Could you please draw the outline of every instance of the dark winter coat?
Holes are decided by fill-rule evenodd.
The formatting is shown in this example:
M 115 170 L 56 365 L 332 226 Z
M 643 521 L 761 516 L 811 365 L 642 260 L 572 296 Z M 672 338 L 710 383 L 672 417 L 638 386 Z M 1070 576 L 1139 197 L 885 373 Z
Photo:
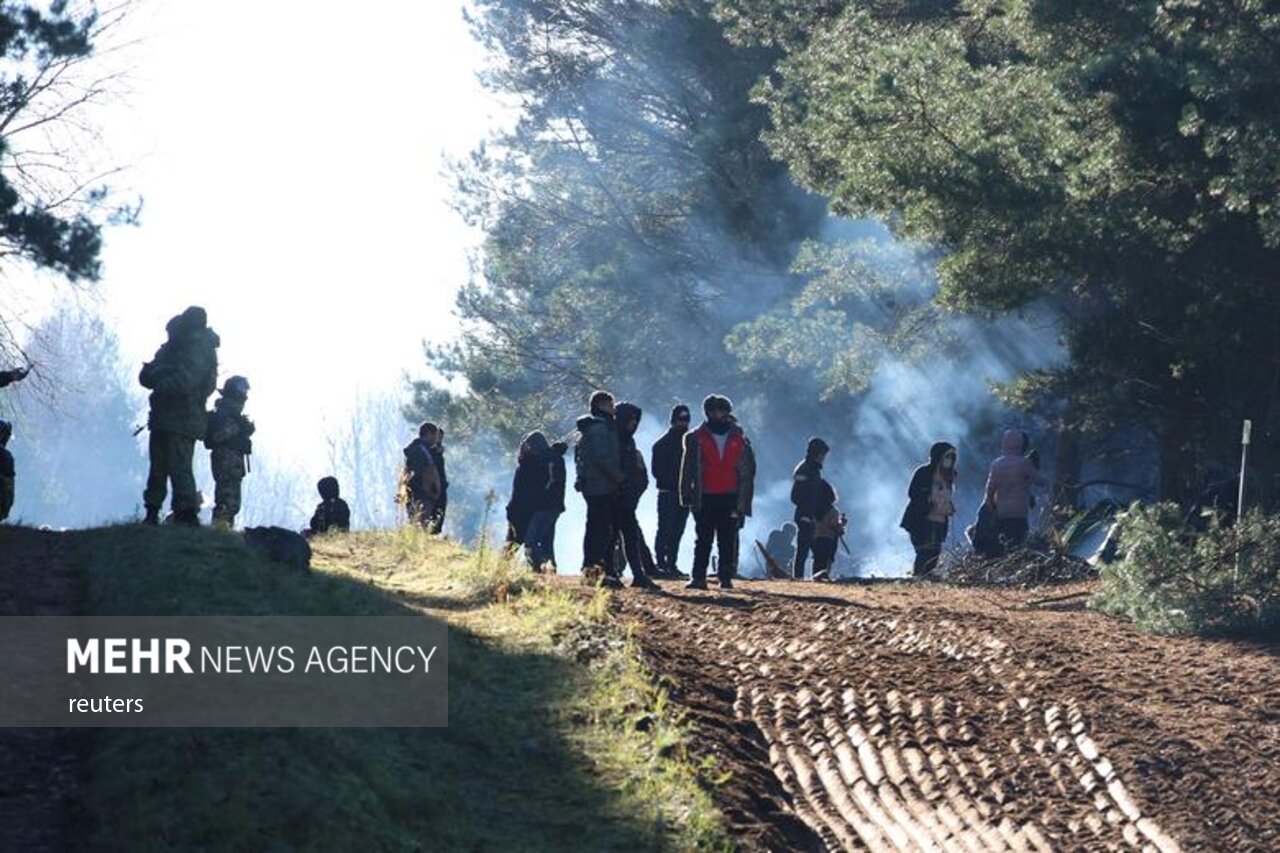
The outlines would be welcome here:
M 676 491 L 679 487 L 680 468 L 683 449 L 683 437 L 688 431 L 669 428 L 664 434 L 652 447 L 651 461 L 652 473 L 658 489 L 662 491 Z
M 203 325 L 196 326 L 184 314 L 172 318 L 168 324 L 169 340 L 160 347 L 152 361 L 146 363 L 140 371 L 139 383 L 151 390 L 148 425 L 150 429 L 167 431 L 197 440 L 204 438 L 207 426 L 206 402 L 217 386 L 217 349 L 221 343 L 217 334 Z
M 433 461 L 437 470 L 440 482 L 440 503 L 447 501 L 449 483 L 446 469 L 445 454 L 444 447 L 437 445 L 433 445 L 429 449 Z
M 567 476 L 565 457 L 569 446 L 563 442 L 557 442 L 551 446 L 551 453 L 549 461 L 550 473 L 550 482 L 547 503 L 547 509 L 556 513 L 563 513 L 565 509 L 565 499 Z
M 822 476 L 822 465 L 815 460 L 807 458 L 796 467 L 793 476 L 793 485 L 790 498 L 795 507 L 794 520 L 798 523 L 806 519 L 815 523 L 826 516 L 834 505 L 836 499 L 834 489 Z
M 563 455 L 553 450 L 539 434 L 541 442 L 524 453 L 514 474 L 511 497 L 506 510 L 514 541 L 523 543 L 530 520 L 537 511 L 563 511 L 564 482 L 563 475 L 564 468 Z
M 403 478 L 410 498 L 419 504 L 425 501 L 436 502 L 440 495 L 440 476 L 430 449 L 421 438 L 416 438 L 403 448 L 405 460 Z
M 593 497 L 617 494 L 623 485 L 625 478 L 620 465 L 621 450 L 614 418 L 596 414 L 582 416 L 576 423 L 580 435 L 575 456 L 576 472 L 576 487 L 584 496 Z
M 626 503 L 634 508 L 649 485 L 649 478 L 643 455 L 638 448 L 633 434 L 627 434 L 624 425 L 634 419 L 638 422 L 642 415 L 640 408 L 630 403 L 618 404 L 615 416 L 615 422 L 617 426 L 620 456 L 619 464 L 624 477 L 621 494 Z
M 900 527 L 914 535 L 924 527 L 930 512 L 930 497 L 932 493 L 934 473 L 938 469 L 945 454 L 955 448 L 947 442 L 937 442 L 930 448 L 930 462 L 917 468 L 914 472 L 907 490 L 908 501 L 900 522 Z
M 348 504 L 342 498 L 336 497 L 329 499 L 325 499 L 318 504 L 309 524 L 310 531 L 314 533 L 323 533 L 331 531 L 348 531 L 350 527 L 350 512 Z

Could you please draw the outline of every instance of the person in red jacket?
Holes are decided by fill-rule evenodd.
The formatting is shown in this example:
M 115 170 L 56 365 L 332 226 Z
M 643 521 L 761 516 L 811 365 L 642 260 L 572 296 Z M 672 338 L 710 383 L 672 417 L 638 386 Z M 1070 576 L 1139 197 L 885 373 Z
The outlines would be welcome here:
M 713 542 L 717 543 L 719 558 L 718 578 L 722 589 L 731 589 L 738 559 L 738 535 L 746 517 L 751 515 L 756 465 L 751 443 L 732 415 L 732 403 L 727 397 L 712 395 L 703 400 L 705 423 L 684 436 L 680 480 L 680 503 L 691 510 L 695 520 L 695 552 L 689 589 L 706 589 L 706 577 Z

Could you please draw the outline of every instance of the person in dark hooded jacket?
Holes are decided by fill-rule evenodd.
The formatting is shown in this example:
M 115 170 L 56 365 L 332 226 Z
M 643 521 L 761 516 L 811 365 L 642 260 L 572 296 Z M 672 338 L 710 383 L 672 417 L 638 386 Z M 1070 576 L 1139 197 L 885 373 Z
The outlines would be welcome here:
M 139 374 L 139 383 L 152 391 L 149 400 L 149 472 L 143 500 L 146 511 L 144 524 L 157 524 L 168 486 L 172 485 L 172 508 L 175 523 L 197 527 L 200 502 L 192 467 L 195 441 L 204 439 L 207 427 L 206 401 L 216 388 L 218 335 L 207 326 L 207 315 L 203 308 L 192 306 L 170 320 L 166 327 L 168 338 L 151 361 L 145 363 Z
M 563 444 L 551 445 L 541 432 L 534 431 L 525 436 L 516 459 L 516 472 L 511 484 L 511 500 L 507 505 L 508 543 L 523 545 L 535 572 L 555 571 L 555 525 L 564 509 L 564 451 L 569 448 Z
M 658 526 L 654 544 L 658 574 L 668 577 L 682 577 L 677 566 L 680 545 L 690 512 L 689 508 L 681 505 L 679 497 L 679 482 L 684 436 L 690 427 L 691 415 L 688 405 L 680 404 L 671 409 L 669 429 L 653 444 L 651 454 L 652 472 L 658 491 Z
M 909 533 L 916 554 L 912 573 L 919 578 L 935 570 L 948 533 L 950 517 L 955 513 L 953 498 L 957 456 L 956 447 L 946 442 L 937 442 L 930 448 L 930 462 L 915 469 L 908 488 L 908 502 L 899 525 Z
M 431 450 L 437 439 L 438 428 L 434 423 L 425 422 L 419 425 L 418 436 L 403 448 L 404 462 L 399 500 L 405 505 L 410 523 L 421 526 L 431 532 L 433 519 L 442 488 L 440 473 Z
M 583 546 L 583 570 L 586 578 L 605 573 L 616 532 L 614 521 L 616 500 L 626 479 L 620 464 L 620 450 L 615 419 L 615 402 L 612 395 L 604 391 L 595 391 L 590 398 L 590 413 L 577 420 L 579 437 L 575 454 L 575 489 L 583 494 L 587 507 Z
M 348 505 L 340 496 L 340 483 L 334 476 L 327 476 L 318 481 L 317 486 L 321 501 L 317 506 L 310 521 L 308 533 L 319 534 L 338 531 L 345 532 L 350 529 L 350 510 Z
M 639 406 L 625 402 L 617 405 L 615 415 L 618 433 L 620 454 L 619 463 L 625 479 L 615 504 L 614 526 L 622 542 L 625 555 L 633 576 L 633 588 L 653 588 L 653 582 L 648 576 L 642 552 L 642 536 L 637 516 L 638 503 L 649 484 L 648 472 L 646 468 L 643 455 L 637 447 L 634 437 L 643 414 Z
M 803 579 L 805 575 L 805 565 L 808 559 L 818 523 L 827 516 L 835 502 L 834 490 L 822 475 L 822 469 L 830 449 L 829 445 L 823 439 L 815 437 L 808 441 L 805 457 L 794 470 L 791 500 L 795 508 L 793 520 L 797 527 L 796 548 L 792 574 L 795 579 Z
M 535 566 L 553 573 L 557 571 L 558 565 L 555 554 L 555 537 L 558 520 L 565 510 L 565 496 L 567 476 L 565 458 L 569 445 L 563 441 L 558 441 L 550 445 L 550 454 L 547 459 L 549 478 L 547 494 L 544 506 L 531 520 L 530 544 L 536 551 L 530 554 Z

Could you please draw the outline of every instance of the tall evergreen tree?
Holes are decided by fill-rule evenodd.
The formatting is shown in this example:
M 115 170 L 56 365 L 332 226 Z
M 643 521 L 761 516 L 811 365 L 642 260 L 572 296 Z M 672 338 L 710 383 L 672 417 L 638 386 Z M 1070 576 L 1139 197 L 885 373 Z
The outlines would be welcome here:
M 740 43 L 777 49 L 786 54 L 757 90 L 775 122 L 766 139 L 808 189 L 829 196 L 837 213 L 882 217 L 900 235 L 943 247 L 940 302 L 948 307 L 996 313 L 1036 304 L 1052 306 L 1063 320 L 1069 360 L 1059 369 L 1033 373 L 1008 390 L 1010 400 L 1053 412 L 1067 429 L 1079 433 L 1132 425 L 1146 430 L 1159 450 L 1163 493 L 1181 499 L 1201 481 L 1231 470 L 1242 417 L 1253 418 L 1266 450 L 1257 458 L 1269 476 L 1276 471 L 1275 437 L 1280 434 L 1280 292 L 1274 280 L 1280 253 L 1279 161 L 1280 107 L 1272 94 L 1280 80 L 1280 13 L 1273 5 L 1210 0 L 1183 2 L 1052 3 L 1035 0 L 933 0 L 803 3 L 792 0 L 722 0 L 717 11 Z

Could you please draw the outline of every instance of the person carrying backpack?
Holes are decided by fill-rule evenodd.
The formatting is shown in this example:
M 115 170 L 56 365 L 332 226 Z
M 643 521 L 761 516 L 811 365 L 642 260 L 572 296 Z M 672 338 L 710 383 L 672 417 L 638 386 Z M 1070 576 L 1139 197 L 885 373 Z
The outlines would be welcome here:
M 433 422 L 423 422 L 419 427 L 418 436 L 403 448 L 404 461 L 399 500 L 404 504 L 409 522 L 422 527 L 431 532 L 433 528 L 432 520 L 437 510 L 437 505 L 442 493 L 442 482 L 432 449 L 437 440 L 438 428 Z
M 195 441 L 205 438 L 208 422 L 205 403 L 217 386 L 217 350 L 220 338 L 207 324 L 207 315 L 203 308 L 192 306 L 170 320 L 166 326 L 168 338 L 151 361 L 144 363 L 139 375 L 139 384 L 150 390 L 148 426 L 150 433 L 148 446 L 149 470 L 143 501 L 146 511 L 143 524 L 158 525 L 168 486 L 172 485 L 172 507 L 175 524 L 199 526 L 200 497 L 192 468 Z

